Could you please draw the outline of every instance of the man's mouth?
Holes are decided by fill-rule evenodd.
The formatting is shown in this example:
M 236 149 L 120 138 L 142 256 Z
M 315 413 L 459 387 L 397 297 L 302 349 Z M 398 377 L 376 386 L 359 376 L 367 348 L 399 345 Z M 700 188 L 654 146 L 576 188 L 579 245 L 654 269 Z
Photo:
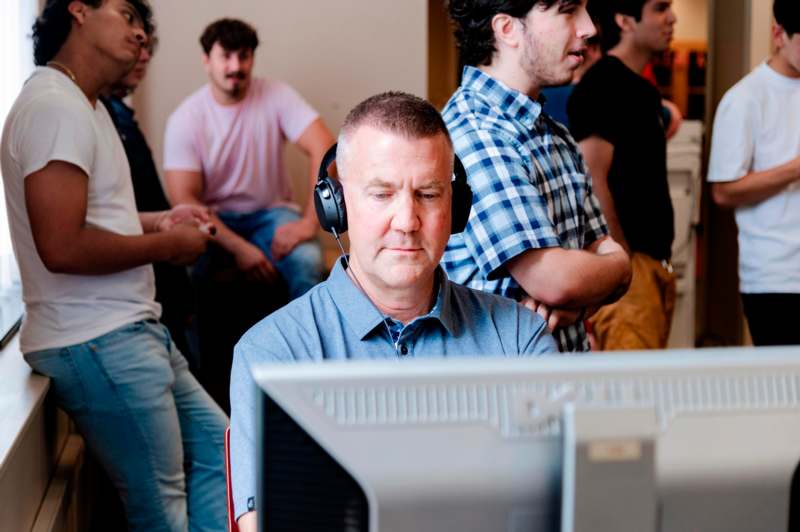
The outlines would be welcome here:
M 568 52 L 568 55 L 575 57 L 581 60 L 581 61 L 585 58 L 586 48 L 581 48 L 579 49 L 573 50 Z
M 407 254 L 419 252 L 423 249 L 419 247 L 388 247 L 387 250 L 397 253 L 402 253 Z

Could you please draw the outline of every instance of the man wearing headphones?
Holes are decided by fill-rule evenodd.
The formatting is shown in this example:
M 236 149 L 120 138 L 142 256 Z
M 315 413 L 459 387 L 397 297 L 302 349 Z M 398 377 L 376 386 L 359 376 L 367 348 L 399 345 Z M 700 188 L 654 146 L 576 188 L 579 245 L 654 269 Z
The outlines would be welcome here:
M 558 352 L 556 345 L 540 316 L 509 299 L 460 286 L 449 281 L 439 264 L 450 234 L 462 231 L 469 215 L 471 195 L 462 166 L 454 160 L 452 144 L 441 116 L 428 102 L 405 93 L 389 92 L 366 99 L 350 112 L 340 132 L 337 152 L 340 183 L 325 174 L 334 152 L 324 158 L 315 194 L 320 224 L 337 236 L 349 228 L 350 255 L 343 254 L 328 279 L 250 329 L 236 345 L 231 381 L 231 471 L 235 514 L 243 531 L 255 530 L 256 454 L 255 412 L 258 399 L 251 372 L 253 364 L 269 362 L 306 362 L 326 360 L 491 355 L 524 356 Z M 451 182 L 455 165 L 456 180 Z

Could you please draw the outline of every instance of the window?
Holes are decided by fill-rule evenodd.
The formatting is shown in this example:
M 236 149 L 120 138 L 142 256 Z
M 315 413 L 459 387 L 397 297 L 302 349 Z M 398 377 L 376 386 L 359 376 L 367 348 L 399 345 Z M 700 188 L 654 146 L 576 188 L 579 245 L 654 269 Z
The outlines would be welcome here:
M 3 72 L 0 78 L 0 124 L 4 124 L 8 112 L 23 84 L 34 68 L 32 54 L 31 28 L 36 15 L 37 0 L 3 0 L 3 15 L 0 19 L 0 64 Z M 18 276 L 16 265 L 13 256 L 9 234 L 5 200 L 0 187 L 0 291 L 7 290 Z

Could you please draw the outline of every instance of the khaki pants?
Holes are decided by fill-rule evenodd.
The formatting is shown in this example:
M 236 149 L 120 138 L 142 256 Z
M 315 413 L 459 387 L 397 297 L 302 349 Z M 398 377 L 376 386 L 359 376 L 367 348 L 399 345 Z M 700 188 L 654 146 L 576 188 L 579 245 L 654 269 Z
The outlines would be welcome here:
M 632 280 L 628 291 L 621 299 L 614 303 L 603 307 L 591 318 L 592 325 L 598 349 L 603 351 L 622 350 L 660 349 L 665 347 L 668 339 L 676 297 L 675 275 L 668 271 L 660 261 L 641 253 L 633 253 L 631 258 L 632 266 Z

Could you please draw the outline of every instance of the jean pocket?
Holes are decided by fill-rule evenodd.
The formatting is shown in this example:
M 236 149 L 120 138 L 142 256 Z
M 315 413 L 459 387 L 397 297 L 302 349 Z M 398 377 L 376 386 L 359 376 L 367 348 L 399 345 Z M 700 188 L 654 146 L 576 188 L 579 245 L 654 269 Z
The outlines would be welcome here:
M 84 411 L 87 407 L 87 397 L 86 390 L 74 357 L 75 353 L 67 348 L 58 348 L 29 353 L 24 356 L 27 363 L 37 372 L 50 378 L 53 392 L 58 406 L 71 415 Z

